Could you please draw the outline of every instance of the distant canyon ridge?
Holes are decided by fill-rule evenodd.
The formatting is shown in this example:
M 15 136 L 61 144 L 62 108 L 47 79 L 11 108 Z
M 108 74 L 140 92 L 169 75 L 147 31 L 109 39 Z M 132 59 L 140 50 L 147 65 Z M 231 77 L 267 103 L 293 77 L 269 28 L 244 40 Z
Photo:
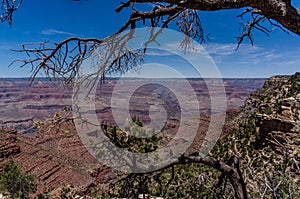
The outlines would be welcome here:
M 29 80 L 25 78 L 12 78 L 10 79 L 0 79 L 0 128 L 3 127 L 18 130 L 19 134 L 33 136 L 37 131 L 34 121 L 45 120 L 53 117 L 54 114 L 63 110 L 63 109 L 72 107 L 72 95 L 73 89 L 69 87 L 65 87 L 60 83 L 53 84 L 44 78 L 37 78 L 33 84 L 29 86 Z M 169 121 L 178 119 L 178 111 L 180 107 L 175 95 L 168 89 L 157 84 L 148 84 L 140 87 L 133 93 L 130 99 L 129 107 L 131 115 L 139 116 L 146 124 L 150 122 L 149 111 L 149 106 L 159 104 L 166 110 Z M 254 91 L 260 88 L 266 79 L 223 79 L 226 92 L 227 104 L 227 109 L 229 112 L 239 110 L 244 104 L 245 99 Z M 95 111 L 99 120 L 112 124 L 115 122 L 112 115 L 110 100 L 118 79 L 107 79 L 103 84 L 99 84 L 97 88 L 97 93 L 95 99 Z M 206 84 L 214 85 L 214 79 L 209 79 L 205 81 L 202 79 L 188 79 L 188 80 L 199 100 L 200 110 L 201 114 L 210 115 L 210 95 Z M 174 79 L 166 79 L 171 82 L 180 86 L 180 80 Z

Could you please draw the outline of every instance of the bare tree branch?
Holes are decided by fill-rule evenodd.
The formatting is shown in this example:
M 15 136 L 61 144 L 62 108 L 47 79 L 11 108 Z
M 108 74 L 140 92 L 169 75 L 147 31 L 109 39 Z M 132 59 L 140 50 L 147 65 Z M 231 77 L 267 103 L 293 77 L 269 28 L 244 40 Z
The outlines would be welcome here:
M 1 3 L 1 7 L 0 12 L 1 10 L 0 20 L 2 23 L 6 21 L 8 21 L 8 22 L 11 26 L 13 22 L 13 13 L 17 10 L 18 10 L 22 3 L 22 0 L 2 0 Z
M 37 75 L 43 72 L 49 79 L 54 81 L 58 78 L 63 78 L 67 83 L 71 83 L 79 72 L 81 63 L 90 57 L 93 62 L 92 68 L 98 67 L 93 74 L 90 74 L 89 77 L 94 76 L 96 81 L 99 78 L 103 79 L 106 75 L 118 72 L 122 73 L 131 68 L 135 67 L 142 62 L 142 56 L 146 51 L 147 46 L 150 42 L 154 42 L 156 38 L 164 28 L 168 27 L 169 23 L 178 18 L 177 24 L 181 31 L 187 35 L 187 40 L 183 42 L 186 48 L 191 48 L 189 37 L 196 39 L 201 42 L 204 41 L 204 32 L 202 28 L 200 19 L 197 13 L 193 10 L 185 9 L 180 6 L 159 6 L 148 12 L 142 12 L 134 9 L 129 19 L 120 29 L 110 36 L 104 39 L 71 37 L 57 44 L 52 44 L 48 42 L 42 42 L 38 44 L 23 44 L 21 49 L 16 52 L 25 52 L 30 59 L 15 60 L 10 64 L 21 63 L 21 68 L 29 64 L 32 69 L 31 83 Z M 130 32 L 121 38 L 119 38 L 119 34 L 129 28 L 133 31 L 136 27 L 136 23 L 140 21 L 144 22 L 148 20 L 149 25 L 153 27 L 157 27 L 161 26 L 162 29 L 152 34 L 147 42 L 145 42 L 144 52 L 134 52 L 126 46 L 132 36 Z M 165 20 L 163 17 L 168 16 Z
M 151 1 L 155 6 L 151 11 L 138 11 L 133 5 L 140 3 L 149 3 L 149 0 L 131 0 L 126 2 L 122 2 L 120 6 L 116 8 L 116 12 L 120 12 L 123 8 L 131 7 L 132 13 L 128 20 L 113 36 L 115 36 L 129 28 L 132 29 L 136 28 L 138 21 L 153 27 L 159 27 L 166 28 L 171 22 L 175 22 L 179 30 L 187 35 L 186 40 L 180 46 L 186 50 L 192 48 L 190 38 L 196 39 L 197 41 L 202 42 L 205 40 L 205 35 L 202 27 L 200 18 L 196 10 L 203 10 L 207 11 L 238 8 L 246 8 L 244 12 L 238 17 L 242 17 L 246 14 L 250 14 L 251 19 L 246 23 L 241 23 L 241 35 L 237 37 L 237 49 L 246 37 L 253 45 L 253 30 L 256 29 L 268 35 L 273 29 L 269 29 L 260 23 L 269 22 L 272 26 L 277 27 L 283 30 L 282 26 L 300 35 L 300 16 L 299 11 L 292 6 L 290 1 L 284 0 L 267 0 L 263 1 L 247 0 L 230 0 L 226 1 L 218 0 L 192 0 L 188 1 L 172 0 L 157 0 Z M 39 72 L 44 71 L 48 77 L 53 76 L 53 80 L 57 76 L 61 77 L 68 76 L 67 80 L 70 82 L 76 75 L 83 60 L 90 56 L 92 52 L 98 45 L 102 45 L 108 38 L 103 39 L 91 38 L 80 38 L 72 37 L 57 44 L 52 48 L 46 47 L 46 42 L 41 43 L 39 48 L 29 48 L 28 45 L 23 45 L 21 52 L 24 52 L 31 57 L 35 57 L 27 60 L 15 60 L 22 62 L 21 67 L 31 64 L 32 70 L 32 80 Z M 11 10 L 19 7 L 22 1 L 19 1 L 19 5 L 9 4 L 10 9 L 5 10 Z M 145 50 L 148 43 L 155 42 L 151 37 L 146 45 Z M 120 63 L 117 58 L 113 63 L 116 64 Z M 8 1 L 3 1 L 2 4 L 7 4 Z M 272 20 L 276 20 L 279 24 L 274 23 Z M 104 77 L 104 72 L 99 76 Z M 120 64 L 117 68 L 121 70 Z M 56 68 L 55 65 L 61 65 Z M 112 72 L 109 70 L 102 70 L 107 71 Z
M 191 155 L 183 155 L 177 159 L 174 159 L 171 164 L 167 165 L 167 166 L 160 169 L 159 170 L 144 174 L 139 174 L 137 175 L 154 176 L 163 172 L 167 169 L 172 168 L 171 172 L 174 172 L 173 169 L 175 165 L 185 165 L 198 164 L 198 163 L 207 165 L 208 166 L 219 171 L 229 179 L 234 189 L 235 194 L 235 198 L 240 199 L 247 199 L 248 197 L 247 189 L 242 176 L 240 175 L 237 160 L 236 156 L 235 158 L 234 156 L 232 160 L 236 162 L 234 167 L 232 167 L 227 164 L 212 157 L 208 156 L 203 157 L 196 155 L 197 156 Z M 172 173 L 171 179 L 167 182 L 166 186 L 168 186 L 173 179 L 174 178 Z M 145 167 L 145 168 L 151 166 L 152 165 L 141 165 L 139 164 L 136 166 L 141 167 Z M 133 177 L 131 176 L 127 176 L 126 179 L 130 179 Z
M 278 22 L 284 27 L 298 35 L 300 35 L 300 11 L 291 4 L 291 0 L 263 0 L 259 1 L 255 0 L 226 0 L 228 1 L 220 0 L 160 0 L 154 0 L 150 2 L 161 2 L 173 4 L 187 8 L 191 9 L 207 11 L 211 11 L 228 9 L 241 8 L 246 8 L 251 7 L 256 9 L 260 11 L 262 15 L 266 16 L 268 19 L 272 19 Z M 124 4 L 119 7 L 118 11 L 135 3 L 147 3 L 151 1 L 147 0 L 131 0 Z

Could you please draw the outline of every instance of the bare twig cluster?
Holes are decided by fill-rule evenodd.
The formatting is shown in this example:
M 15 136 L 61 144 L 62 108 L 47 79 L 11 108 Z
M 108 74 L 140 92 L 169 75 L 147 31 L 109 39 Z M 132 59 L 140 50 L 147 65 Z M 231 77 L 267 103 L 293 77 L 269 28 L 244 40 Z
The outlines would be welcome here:
M 8 22 L 11 26 L 13 22 L 13 13 L 21 6 L 22 2 L 22 0 L 2 0 L 1 3 L 1 9 L 0 21 L 3 22 L 8 21 Z
M 25 52 L 31 59 L 23 59 L 15 60 L 12 64 L 16 62 L 21 63 L 21 67 L 28 65 L 30 65 L 32 69 L 32 73 L 31 80 L 33 81 L 36 76 L 43 72 L 50 80 L 54 81 L 62 78 L 67 83 L 72 83 L 74 79 L 78 76 L 80 72 L 80 67 L 83 62 L 88 59 L 90 60 L 89 67 L 92 72 L 87 74 L 86 79 L 90 79 L 90 77 L 94 77 L 95 83 L 99 80 L 99 78 L 103 79 L 106 74 L 117 72 L 122 72 L 126 71 L 130 68 L 135 66 L 142 62 L 142 58 L 141 53 L 133 51 L 127 47 L 127 42 L 132 36 L 132 31 L 120 37 L 116 36 L 108 37 L 104 39 L 71 37 L 57 44 L 51 44 L 48 42 L 43 42 L 36 44 L 28 43 L 30 44 L 23 44 L 21 50 L 17 50 L 17 52 Z M 81 71 L 83 74 L 86 71 Z
M 147 11 L 137 9 L 138 5 L 144 3 L 150 3 L 146 0 L 130 0 L 126 2 L 122 2 L 120 6 L 116 8 L 116 12 L 120 12 L 126 8 L 132 11 L 129 18 L 120 29 L 109 37 L 104 39 L 92 38 L 84 38 L 72 37 L 56 44 L 51 44 L 48 42 L 42 42 L 38 44 L 23 44 L 20 52 L 26 53 L 29 57 L 28 59 L 16 60 L 14 62 L 19 62 L 21 67 L 28 65 L 32 66 L 32 81 L 40 72 L 44 74 L 52 80 L 61 77 L 70 83 L 78 74 L 82 62 L 88 58 L 97 57 L 101 60 L 101 65 L 98 65 L 99 69 L 93 76 L 98 77 L 103 79 L 105 75 L 117 72 L 121 73 L 128 70 L 130 64 L 134 63 L 138 64 L 136 53 L 125 47 L 129 37 L 119 42 L 123 43 L 117 47 L 110 47 L 115 44 L 117 35 L 129 29 L 133 30 L 138 27 L 138 23 L 152 27 L 168 28 L 172 23 L 177 26 L 179 31 L 183 32 L 186 36 L 180 47 L 186 51 L 193 48 L 191 39 L 194 39 L 201 43 L 205 41 L 207 37 L 204 32 L 199 15 L 197 10 L 216 10 L 234 8 L 240 8 L 249 6 L 247 1 L 233 1 L 223 2 L 217 0 L 213 1 L 203 1 L 201 5 L 197 2 L 181 1 L 177 0 L 173 1 L 165 0 L 150 2 L 153 4 L 153 8 Z M 247 37 L 253 45 L 253 31 L 258 30 L 268 35 L 272 31 L 275 26 L 285 31 L 282 24 L 276 17 L 272 16 L 271 10 L 265 10 L 266 5 L 257 1 L 252 7 L 248 8 L 238 17 L 242 17 L 249 14 L 247 23 L 241 23 L 241 35 L 237 37 L 237 49 Z M 11 24 L 12 14 L 21 5 L 22 1 L 14 1 L 3 0 L 2 5 L 6 14 L 2 17 L 3 21 L 8 20 Z M 151 42 L 156 42 L 155 38 L 162 31 L 156 31 L 145 44 L 144 54 L 146 52 L 147 45 Z M 277 9 L 284 9 L 280 7 L 280 1 L 279 2 L 269 3 L 270 8 L 272 6 Z M 117 52 L 103 52 L 112 49 Z M 103 57 L 104 53 L 107 58 Z M 293 8 L 290 4 L 285 4 L 290 6 Z M 141 52 L 137 54 L 141 55 Z
M 264 15 L 263 15 L 262 11 L 257 9 L 251 8 L 252 9 L 247 8 L 239 15 L 237 17 L 243 18 L 244 15 L 249 14 L 250 14 L 250 19 L 245 23 L 241 22 L 240 27 L 240 33 L 241 35 L 236 37 L 237 39 L 238 44 L 237 45 L 237 49 L 241 45 L 245 38 L 249 39 L 252 45 L 254 44 L 254 40 L 253 33 L 254 30 L 257 30 L 269 36 L 269 33 L 273 31 L 276 27 L 283 31 L 284 32 L 288 33 L 282 26 L 275 22 L 271 19 Z M 271 28 L 267 27 L 271 25 Z
M 167 166 L 156 171 L 141 174 L 137 173 L 133 173 L 128 175 L 117 182 L 117 186 L 121 188 L 121 192 L 126 196 L 136 195 L 139 193 L 149 193 L 154 186 L 163 197 L 169 197 L 167 196 L 178 198 L 197 195 L 202 197 L 206 194 L 211 197 L 212 196 L 219 198 L 227 198 L 230 196 L 236 198 L 248 198 L 248 192 L 247 192 L 243 177 L 239 168 L 239 163 L 238 158 L 234 157 L 234 166 L 232 167 L 225 163 L 211 157 L 188 156 L 184 155 Z M 205 172 L 201 166 L 205 165 L 210 168 L 209 172 Z M 167 193 L 175 189 L 177 193 Z M 219 173 L 221 174 L 219 177 L 219 181 L 217 181 Z M 213 176 L 212 173 L 216 173 Z M 189 176 L 185 175 L 192 174 Z
M 156 42 L 156 37 L 161 33 L 162 29 L 168 26 L 174 20 L 180 31 L 187 35 L 186 40 L 182 42 L 182 46 L 186 50 L 192 46 L 190 38 L 203 42 L 205 37 L 197 11 L 185 8 L 181 6 L 169 4 L 157 4 L 151 11 L 139 11 L 131 4 L 132 13 L 127 22 L 114 34 L 104 39 L 71 37 L 59 43 L 42 42 L 37 44 L 31 43 L 21 45 L 23 49 L 15 51 L 26 53 L 29 59 L 24 59 L 14 60 L 11 64 L 20 63 L 21 68 L 30 64 L 32 71 L 31 81 L 40 74 L 45 74 L 51 80 L 63 78 L 67 83 L 71 83 L 80 73 L 80 67 L 84 61 L 88 59 L 92 61 L 91 66 L 93 73 L 89 74 L 87 78 L 94 77 L 94 84 L 99 78 L 103 80 L 105 76 L 115 73 L 123 73 L 143 62 L 143 57 L 142 55 L 146 53 L 147 45 L 152 42 Z M 151 35 L 145 45 L 143 51 L 132 50 L 126 45 L 132 37 L 138 22 L 149 25 L 152 27 L 160 27 L 161 29 L 157 31 L 151 30 Z M 125 3 L 115 10 L 118 12 L 130 4 Z M 124 35 L 118 35 L 128 29 L 132 30 Z

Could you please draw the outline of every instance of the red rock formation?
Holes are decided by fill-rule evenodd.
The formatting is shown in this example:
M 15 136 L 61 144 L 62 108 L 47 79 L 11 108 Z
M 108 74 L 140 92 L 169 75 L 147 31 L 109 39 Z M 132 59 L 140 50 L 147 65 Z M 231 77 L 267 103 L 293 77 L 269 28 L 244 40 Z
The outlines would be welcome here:
M 19 153 L 20 153 L 20 146 L 18 145 L 17 136 L 17 131 L 13 130 L 4 129 L 0 129 L 0 137 L 1 135 L 0 142 L 0 162 L 2 162 L 6 160 L 6 158 L 13 156 Z
M 24 172 L 33 174 L 36 177 L 38 186 L 37 189 L 38 192 L 44 192 L 65 185 L 74 185 L 79 192 L 86 193 L 94 189 L 98 190 L 104 188 L 116 178 L 116 174 L 109 168 L 98 162 L 94 157 L 90 155 L 85 147 L 76 133 L 75 128 L 71 120 L 63 122 L 59 125 L 52 126 L 48 124 L 39 131 L 36 138 L 30 138 L 21 136 L 16 134 L 16 131 L 5 130 L 2 134 L 3 134 L 0 146 L 0 163 L 4 163 L 10 158 L 14 159 Z

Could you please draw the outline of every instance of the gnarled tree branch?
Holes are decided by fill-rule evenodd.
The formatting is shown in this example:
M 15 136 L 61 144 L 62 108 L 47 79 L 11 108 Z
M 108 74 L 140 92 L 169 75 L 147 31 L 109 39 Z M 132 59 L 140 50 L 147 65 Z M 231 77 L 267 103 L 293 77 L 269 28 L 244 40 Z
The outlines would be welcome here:
M 176 159 L 173 159 L 171 164 L 161 168 L 159 170 L 148 173 L 142 174 L 130 174 L 119 181 L 130 179 L 134 180 L 133 175 L 138 175 L 136 176 L 143 175 L 148 176 L 149 178 L 160 174 L 170 168 L 171 168 L 172 175 L 169 181 L 167 182 L 166 187 L 169 186 L 171 180 L 173 180 L 174 170 L 174 166 L 179 165 L 203 164 L 221 172 L 223 174 L 220 176 L 225 176 L 229 179 L 232 186 L 233 186 L 235 198 L 240 199 L 245 199 L 249 198 L 245 183 L 240 171 L 239 164 L 239 158 L 235 156 L 231 157 L 233 166 L 232 166 L 214 158 L 210 156 L 204 156 L 202 157 L 198 155 L 189 155 L 185 154 Z M 137 167 L 145 169 L 149 169 L 150 165 L 136 164 Z
M 265 16 L 266 18 L 275 20 L 276 21 L 289 30 L 300 36 L 300 11 L 291 4 L 291 0 L 226 0 L 228 1 L 220 0 L 151 0 L 151 2 L 161 2 L 175 4 L 186 8 L 205 11 L 212 11 L 228 9 L 240 8 L 244 8 L 251 7 L 261 11 L 261 14 Z M 118 11 L 135 3 L 149 3 L 149 0 L 131 0 L 126 3 L 122 4 L 117 10 Z
M 0 17 L 0 21 L 3 22 L 8 21 L 8 22 L 11 26 L 13 22 L 13 13 L 21 6 L 22 2 L 22 0 L 2 0 L 1 2 Z

